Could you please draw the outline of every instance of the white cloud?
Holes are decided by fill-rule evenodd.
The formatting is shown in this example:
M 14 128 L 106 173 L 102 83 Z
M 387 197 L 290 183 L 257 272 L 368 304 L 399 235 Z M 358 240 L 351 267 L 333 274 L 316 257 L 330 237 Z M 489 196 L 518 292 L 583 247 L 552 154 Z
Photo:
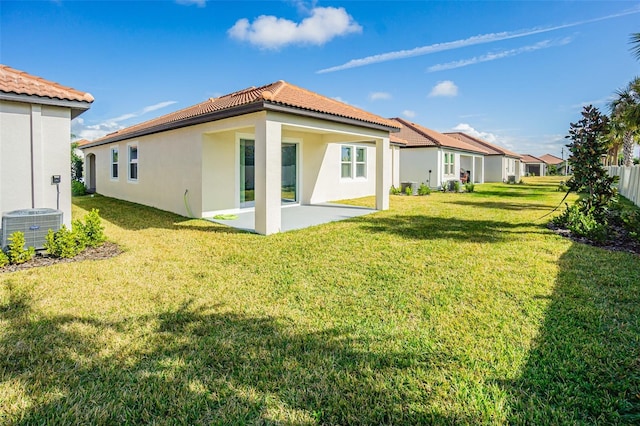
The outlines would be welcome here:
M 261 48 L 270 49 L 277 49 L 292 44 L 303 44 L 322 45 L 336 37 L 352 33 L 360 33 L 363 29 L 343 8 L 325 7 L 316 7 L 310 10 L 310 16 L 297 23 L 287 19 L 263 15 L 258 17 L 251 23 L 245 18 L 238 20 L 227 32 L 230 37 L 242 41 L 246 41 Z
M 428 96 L 431 97 L 453 97 L 457 96 L 458 92 L 458 88 L 453 81 L 446 80 L 440 82 L 434 86 Z
M 176 0 L 177 4 L 190 6 L 191 5 L 195 5 L 199 7 L 203 7 L 207 4 L 206 3 L 207 0 Z
M 558 46 L 566 45 L 572 41 L 572 38 L 568 37 L 563 39 L 555 41 L 549 40 L 545 40 L 532 45 L 524 46 L 519 48 L 490 53 L 484 55 L 471 58 L 434 65 L 428 68 L 427 71 L 431 72 L 454 69 L 479 63 L 492 61 L 542 49 Z
M 409 110 L 404 110 L 403 112 L 402 110 L 402 115 L 409 118 L 414 118 L 416 115 L 415 111 Z
M 470 125 L 466 123 L 460 123 L 451 130 L 468 134 L 472 136 L 477 137 L 491 143 L 498 143 L 498 136 L 493 133 L 480 131 L 476 129 Z
M 79 117 L 71 121 L 71 132 L 79 139 L 93 140 L 101 137 L 121 129 L 126 126 L 121 125 L 114 121 L 106 121 L 98 124 L 90 125 L 86 125 L 84 121 L 81 117 Z
M 609 103 L 615 99 L 615 95 L 610 95 L 610 96 L 603 98 L 598 99 L 589 101 L 585 101 L 578 104 L 574 104 L 570 106 L 570 109 L 575 110 L 582 110 L 585 106 L 592 105 L 600 109 L 604 107 L 608 106 Z
M 166 101 L 151 105 L 143 108 L 141 113 L 140 115 L 160 109 L 171 105 L 176 103 L 176 101 Z
M 388 100 L 392 98 L 391 94 L 384 92 L 374 92 L 369 95 L 369 99 L 372 101 L 381 100 Z
M 129 120 L 171 105 L 176 103 L 176 101 L 165 101 L 159 103 L 144 107 L 140 111 L 133 113 L 126 113 L 114 118 L 107 119 L 99 123 L 90 125 L 86 124 L 84 118 L 79 117 L 71 121 L 72 132 L 77 138 L 82 139 L 93 140 L 127 127 L 119 123 Z
M 418 47 L 412 49 L 402 50 L 373 55 L 357 59 L 353 59 L 341 65 L 318 70 L 317 73 L 327 73 L 389 61 L 425 55 L 438 52 L 461 48 L 469 46 L 495 42 L 503 40 L 519 38 L 558 30 L 610 19 L 628 15 L 640 13 L 640 6 L 637 6 L 632 9 L 616 14 L 608 15 L 603 17 L 566 24 L 543 28 L 536 28 L 477 35 L 464 39 Z

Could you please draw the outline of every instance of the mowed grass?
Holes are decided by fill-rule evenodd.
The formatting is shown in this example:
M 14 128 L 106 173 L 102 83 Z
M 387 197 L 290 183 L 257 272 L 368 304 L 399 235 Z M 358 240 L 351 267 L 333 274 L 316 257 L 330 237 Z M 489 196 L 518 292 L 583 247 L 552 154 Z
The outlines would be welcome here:
M 526 185 L 478 184 L 474 193 L 454 194 L 434 193 L 426 197 L 391 196 L 391 210 L 265 238 L 201 220 L 193 220 L 145 207 L 98 196 L 73 199 L 76 219 L 98 207 L 109 237 L 126 251 L 113 259 L 70 263 L 0 275 L 0 424 L 549 424 L 638 424 L 640 417 L 640 257 L 574 243 L 549 232 L 542 217 L 562 200 L 555 178 L 531 178 Z M 373 197 L 348 202 L 373 206 Z

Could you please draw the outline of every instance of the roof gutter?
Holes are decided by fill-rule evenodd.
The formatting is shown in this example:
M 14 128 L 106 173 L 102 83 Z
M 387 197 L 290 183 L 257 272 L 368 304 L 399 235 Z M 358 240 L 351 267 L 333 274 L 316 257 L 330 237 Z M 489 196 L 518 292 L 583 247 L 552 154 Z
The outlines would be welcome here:
M 0 100 L 45 105 L 63 107 L 71 109 L 71 119 L 75 118 L 90 108 L 92 103 L 85 101 L 70 100 L 54 98 L 44 97 L 34 95 L 20 94 L 4 92 L 0 92 Z

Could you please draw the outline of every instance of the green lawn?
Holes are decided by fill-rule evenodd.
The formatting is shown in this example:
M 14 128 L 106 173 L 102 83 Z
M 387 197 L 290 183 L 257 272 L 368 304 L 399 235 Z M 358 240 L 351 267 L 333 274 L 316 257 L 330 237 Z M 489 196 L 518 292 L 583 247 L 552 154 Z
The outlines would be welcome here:
M 640 257 L 574 243 L 550 232 L 539 218 L 558 204 L 564 195 L 556 190 L 558 178 L 531 178 L 526 185 L 478 184 L 474 193 L 454 194 L 435 193 L 425 197 L 391 196 L 391 210 L 340 222 L 264 237 L 99 196 L 74 198 L 74 214 L 78 219 L 92 208 L 99 208 L 109 237 L 126 251 L 113 259 L 70 263 L 0 275 L 0 424 L 425 424 L 631 424 L 640 422 Z M 373 197 L 351 203 L 373 206 Z

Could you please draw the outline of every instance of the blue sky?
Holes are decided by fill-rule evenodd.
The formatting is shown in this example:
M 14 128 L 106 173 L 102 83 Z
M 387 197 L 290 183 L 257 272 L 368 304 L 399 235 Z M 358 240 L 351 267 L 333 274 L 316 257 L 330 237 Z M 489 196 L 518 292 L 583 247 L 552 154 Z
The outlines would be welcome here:
M 561 154 L 570 122 L 579 120 L 582 105 L 591 103 L 608 113 L 606 105 L 615 91 L 640 74 L 640 63 L 630 54 L 629 34 L 640 31 L 640 1 L 476 1 L 472 2 L 382 1 L 225 1 L 186 0 L 168 1 L 0 1 L 0 63 L 90 93 L 96 98 L 92 108 L 71 123 L 75 135 L 89 139 L 201 102 L 208 98 L 280 80 L 335 98 L 385 117 L 403 117 L 438 131 L 465 131 L 523 154 Z

